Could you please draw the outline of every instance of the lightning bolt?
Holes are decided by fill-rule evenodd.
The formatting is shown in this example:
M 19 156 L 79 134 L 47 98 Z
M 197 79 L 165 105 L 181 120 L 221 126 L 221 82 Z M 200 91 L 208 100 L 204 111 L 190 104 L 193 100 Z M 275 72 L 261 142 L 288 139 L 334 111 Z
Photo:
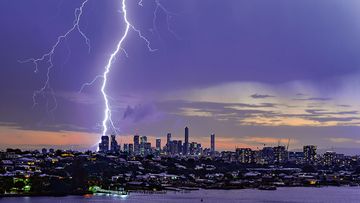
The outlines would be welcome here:
M 170 22 L 173 16 L 178 15 L 170 11 L 162 4 L 161 4 L 160 0 L 154 0 L 155 4 L 155 9 L 153 13 L 153 29 L 155 33 L 159 36 L 161 36 L 160 35 L 157 29 L 156 22 L 158 17 L 157 16 L 160 11 L 164 12 L 166 16 L 166 21 L 168 33 L 169 31 L 176 39 L 180 40 L 180 38 L 176 33 L 174 30 L 173 31 L 170 25 Z M 140 1 L 139 4 L 141 6 L 143 6 L 142 1 Z
M 88 48 L 89 53 L 91 48 L 89 39 L 81 29 L 80 26 L 80 22 L 83 12 L 84 7 L 85 7 L 89 0 L 84 0 L 80 7 L 76 8 L 74 12 L 74 19 L 72 27 L 63 34 L 58 37 L 55 43 L 48 52 L 44 54 L 38 58 L 31 58 L 24 60 L 18 61 L 21 63 L 33 63 L 35 68 L 34 72 L 37 73 L 39 72 L 39 64 L 43 62 L 49 64 L 47 67 L 46 78 L 44 83 L 42 87 L 33 93 L 33 107 L 39 104 L 37 98 L 41 95 L 45 97 L 48 93 L 51 97 L 55 105 L 50 110 L 51 113 L 56 110 L 58 104 L 55 95 L 54 91 L 50 84 L 50 78 L 51 71 L 54 67 L 53 60 L 54 55 L 59 45 L 68 38 L 69 35 L 76 31 L 79 33 L 84 40 Z M 49 111 L 49 100 L 47 98 L 46 106 Z
M 107 126 L 109 122 L 112 127 L 114 131 L 115 130 L 114 123 L 112 120 L 111 115 L 111 109 L 110 105 L 106 91 L 106 88 L 108 80 L 108 74 L 110 73 L 111 67 L 114 61 L 116 56 L 119 52 L 120 51 L 124 51 L 127 56 L 127 54 L 125 50 L 122 45 L 123 43 L 126 39 L 128 35 L 130 29 L 132 29 L 138 36 L 141 39 L 145 42 L 147 47 L 149 51 L 153 52 L 157 49 L 153 49 L 150 45 L 150 41 L 133 25 L 132 25 L 128 19 L 127 12 L 126 4 L 126 0 L 121 0 L 122 2 L 122 10 L 123 18 L 125 25 L 125 30 L 118 43 L 113 53 L 111 54 L 107 64 L 105 67 L 105 70 L 102 76 L 98 76 L 90 83 L 89 84 L 93 83 L 97 78 L 101 77 L 103 78 L 103 82 L 101 88 L 101 92 L 103 96 L 105 103 L 104 118 L 102 122 L 103 130 L 103 135 L 107 135 L 106 134 L 108 130 Z M 138 3 L 141 7 L 142 5 L 142 0 Z
M 102 84 L 100 89 L 104 102 L 104 117 L 102 121 L 102 134 L 106 135 L 108 131 L 108 125 L 110 125 L 113 131 L 117 133 L 117 130 L 112 119 L 111 105 L 109 99 L 112 99 L 107 93 L 106 89 L 108 82 L 108 77 L 117 55 L 122 52 L 128 57 L 126 50 L 122 47 L 130 31 L 133 31 L 140 39 L 144 41 L 147 48 L 151 53 L 157 50 L 152 48 L 148 39 L 143 35 L 141 31 L 131 24 L 128 18 L 127 3 L 126 5 L 127 0 L 119 0 L 121 3 L 121 11 L 123 20 L 125 25 L 125 29 L 118 42 L 115 49 L 111 54 L 104 69 L 103 73 L 96 76 L 89 82 L 83 84 L 78 92 L 82 92 L 86 87 L 94 84 L 97 80 L 102 79 Z M 58 36 L 56 43 L 51 48 L 49 51 L 38 58 L 32 58 L 19 62 L 24 63 L 33 63 L 35 68 L 34 73 L 39 72 L 39 67 L 41 63 L 45 63 L 50 64 L 47 66 L 46 79 L 42 87 L 34 92 L 33 97 L 33 103 L 35 107 L 38 103 L 37 98 L 41 95 L 45 96 L 48 91 L 55 104 L 50 111 L 54 111 L 57 107 L 57 103 L 54 90 L 50 87 L 50 75 L 51 71 L 54 67 L 53 58 L 59 45 L 64 41 L 67 43 L 67 37 L 74 32 L 78 32 L 84 40 L 88 48 L 89 53 L 91 49 L 90 41 L 83 31 L 81 30 L 80 25 L 81 18 L 83 14 L 83 10 L 89 0 L 84 0 L 80 7 L 76 8 L 74 12 L 74 17 L 73 26 L 62 35 Z M 176 36 L 175 32 L 172 31 L 169 26 L 170 16 L 174 14 L 170 12 L 160 3 L 160 0 L 155 0 L 156 5 L 153 17 L 153 23 L 154 29 L 157 33 L 156 26 L 157 13 L 161 10 L 167 15 L 168 30 Z M 138 6 L 143 6 L 143 0 L 138 1 Z M 47 100 L 47 105 L 49 109 L 49 103 Z

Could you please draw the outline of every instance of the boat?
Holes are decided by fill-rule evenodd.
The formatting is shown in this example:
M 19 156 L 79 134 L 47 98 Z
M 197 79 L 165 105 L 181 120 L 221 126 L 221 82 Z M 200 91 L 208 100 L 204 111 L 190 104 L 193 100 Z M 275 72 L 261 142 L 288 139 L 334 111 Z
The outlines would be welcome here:
M 90 191 L 95 195 L 101 195 L 105 194 L 119 196 L 127 196 L 129 193 L 125 190 L 122 188 L 117 189 L 119 190 L 109 190 L 103 189 L 97 186 L 92 186 L 94 187 L 90 187 L 89 190 Z

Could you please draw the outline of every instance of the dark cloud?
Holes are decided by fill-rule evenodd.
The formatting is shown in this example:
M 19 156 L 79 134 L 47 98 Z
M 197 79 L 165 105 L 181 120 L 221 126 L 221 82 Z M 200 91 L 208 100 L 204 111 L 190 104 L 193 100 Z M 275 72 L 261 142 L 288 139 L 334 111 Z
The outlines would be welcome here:
M 129 54 L 128 58 L 119 55 L 113 65 L 106 90 L 112 98 L 110 102 L 113 108 L 112 116 L 117 125 L 138 122 L 142 124 L 123 128 L 126 133 L 131 132 L 131 128 L 139 128 L 146 132 L 157 133 L 181 127 L 181 134 L 183 124 L 192 124 L 199 135 L 207 133 L 208 127 L 235 136 L 237 132 L 245 134 L 295 134 L 298 138 L 308 133 L 305 127 L 293 128 L 275 128 L 267 129 L 255 124 L 238 129 L 239 122 L 247 118 L 266 118 L 276 122 L 278 117 L 301 118 L 322 122 L 333 121 L 345 122 L 357 120 L 357 111 L 332 112 L 308 111 L 301 114 L 283 114 L 278 107 L 291 106 L 291 104 L 263 103 L 259 104 L 245 103 L 171 102 L 160 102 L 161 97 L 155 99 L 154 104 L 146 104 L 157 95 L 170 95 L 179 90 L 188 90 L 230 83 L 247 81 L 273 85 L 284 84 L 294 81 L 307 81 L 326 96 L 340 86 L 329 79 L 355 73 L 359 70 L 360 58 L 360 43 L 353 43 L 358 41 L 359 29 L 355 26 L 358 22 L 358 0 L 336 1 L 331 0 L 275 1 L 252 0 L 248 1 L 229 0 L 225 1 L 211 0 L 206 1 L 185 0 L 181 1 L 163 1 L 164 5 L 177 15 L 171 18 L 170 27 L 182 38 L 178 40 L 168 29 L 165 15 L 159 15 L 156 22 L 157 34 L 147 28 L 154 26 L 152 19 L 154 6 L 150 1 L 143 7 L 137 7 L 137 1 L 128 1 L 131 20 L 150 41 L 157 52 L 149 52 L 143 42 L 134 33 L 130 33 L 124 47 Z M 37 74 L 33 74 L 34 64 L 19 64 L 17 60 L 40 56 L 51 48 L 58 35 L 65 32 L 72 24 L 74 16 L 73 10 L 80 5 L 81 1 L 65 1 L 59 6 L 58 1 L 40 0 L 34 1 L 6 0 L 0 2 L 0 45 L 0 122 L 7 127 L 17 126 L 22 129 L 50 131 L 60 131 L 64 130 L 101 132 L 100 128 L 104 106 L 99 89 L 99 80 L 81 94 L 75 93 L 84 82 L 91 81 L 96 75 L 101 74 L 110 54 L 124 30 L 124 26 L 119 9 L 119 1 L 90 1 L 85 10 L 80 26 L 90 39 L 92 48 L 89 54 L 83 38 L 75 33 L 60 45 L 54 57 L 54 66 L 51 72 L 51 85 L 54 89 L 58 98 L 58 109 L 51 115 L 47 112 L 46 105 L 39 105 L 32 109 L 32 92 L 42 87 L 46 73 L 46 64 L 41 64 Z M 314 130 L 309 133 L 312 137 L 347 133 L 356 135 L 359 128 L 338 128 Z M 215 116 L 207 118 L 176 115 L 183 107 L 191 108 L 210 113 Z M 296 100 L 320 102 L 326 102 L 332 99 L 315 95 L 309 96 L 299 93 Z M 121 93 L 143 97 L 141 101 L 132 101 L 117 99 Z M 145 122 L 157 119 L 162 110 L 170 114 L 169 119 L 159 120 L 155 123 Z M 253 94 L 251 98 L 258 99 L 268 98 L 273 95 Z M 227 118 L 229 123 L 215 121 Z M 46 104 L 46 97 L 42 102 Z
M 254 94 L 250 96 L 255 99 L 259 99 L 270 98 L 275 97 L 275 96 L 263 94 Z
M 320 97 L 312 97 L 308 98 L 295 98 L 292 100 L 305 101 L 327 101 L 332 100 L 332 98 Z
M 265 103 L 257 105 L 242 103 L 227 103 L 205 102 L 174 101 L 171 101 L 167 104 L 170 109 L 178 109 L 173 112 L 185 116 L 196 116 L 201 117 L 206 116 L 206 117 L 211 115 L 214 119 L 223 120 L 234 120 L 243 125 L 269 125 L 269 122 L 279 122 L 285 118 L 299 118 L 311 121 L 315 121 L 324 124 L 327 122 L 339 122 L 338 125 L 355 125 L 352 123 L 359 119 L 358 115 L 358 111 L 330 111 L 323 109 L 306 109 L 304 113 L 300 114 L 290 114 L 281 112 L 280 108 L 276 108 L 280 104 L 269 103 Z M 270 120 L 266 122 L 261 122 L 261 120 L 254 122 L 248 120 L 258 119 L 259 117 Z M 188 115 L 184 112 L 184 108 L 193 111 L 193 114 Z M 166 106 L 164 103 L 162 106 Z
M 143 120 L 153 116 L 158 113 L 159 110 L 158 110 L 154 104 L 140 104 L 133 107 L 129 106 L 128 105 L 124 112 L 123 117 L 124 120 L 130 120 L 134 122 L 138 122 L 143 121 Z

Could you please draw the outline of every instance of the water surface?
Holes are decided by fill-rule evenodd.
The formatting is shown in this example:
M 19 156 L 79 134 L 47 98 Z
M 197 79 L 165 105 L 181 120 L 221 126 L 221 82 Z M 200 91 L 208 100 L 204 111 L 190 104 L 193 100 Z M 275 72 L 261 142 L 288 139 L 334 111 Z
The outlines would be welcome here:
M 223 203 L 227 202 L 234 203 L 244 202 L 255 203 L 273 203 L 278 202 L 303 203 L 339 203 L 343 202 L 345 203 L 360 202 L 360 187 L 333 187 L 311 188 L 300 187 L 296 188 L 279 188 L 275 191 L 262 191 L 254 189 L 234 190 L 201 190 L 182 193 L 183 192 L 168 192 L 165 194 L 145 194 L 131 193 L 128 197 L 94 196 L 88 198 L 80 196 L 54 197 L 30 197 L 0 198 L 0 202 L 19 203 L 86 203 L 110 203 L 114 202 L 135 203 L 163 203 L 167 202 L 182 203 L 184 202 L 189 203 Z

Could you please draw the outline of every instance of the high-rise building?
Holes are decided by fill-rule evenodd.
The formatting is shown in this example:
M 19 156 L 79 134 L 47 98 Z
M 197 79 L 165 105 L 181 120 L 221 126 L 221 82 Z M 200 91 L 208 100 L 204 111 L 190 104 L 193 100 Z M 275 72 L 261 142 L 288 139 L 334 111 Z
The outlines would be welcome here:
M 133 139 L 134 143 L 134 153 L 135 155 L 139 155 L 140 153 L 140 137 L 139 135 L 135 135 Z
M 145 146 L 147 142 L 147 136 L 141 136 L 140 139 L 140 153 L 141 155 L 145 155 Z
M 184 141 L 183 154 L 186 155 L 189 153 L 189 128 L 187 127 L 185 127 L 185 137 Z
M 143 155 L 146 156 L 151 154 L 152 153 L 151 148 L 151 143 L 149 142 L 147 142 L 143 144 L 144 148 L 144 150 Z
M 156 149 L 159 153 L 161 150 L 161 139 L 156 139 Z
M 313 145 L 308 145 L 303 147 L 304 157 L 304 161 L 307 163 L 314 163 L 316 160 L 317 153 L 316 152 L 317 147 Z
M 109 137 L 105 135 L 101 137 L 101 142 L 99 144 L 99 152 L 108 152 L 109 150 Z
M 169 143 L 171 140 L 171 133 L 167 133 L 167 143 L 165 144 L 169 144 Z
M 180 154 L 184 153 L 183 152 L 183 145 L 181 140 L 178 140 L 177 152 L 175 153 Z
M 114 153 L 118 153 L 120 151 L 120 147 L 117 142 L 116 139 L 116 135 L 111 135 L 111 140 L 110 145 L 111 143 L 110 147 L 110 151 Z
M 124 152 L 129 154 L 129 144 L 124 144 L 123 146 L 123 150 Z
M 278 147 L 273 147 L 275 160 L 275 163 L 284 163 L 288 161 L 288 153 L 285 146 L 276 146 Z
M 202 147 L 200 143 L 195 142 L 191 142 L 190 144 L 189 142 L 189 150 L 188 154 L 193 155 L 201 155 L 202 153 Z
M 140 144 L 144 144 L 147 143 L 147 136 L 141 136 L 140 139 Z
M 215 134 L 211 134 L 211 152 L 214 153 L 215 151 Z
M 325 152 L 323 156 L 324 162 L 323 161 L 324 165 L 330 166 L 335 162 L 336 154 L 336 153 L 332 151 L 329 151 Z
M 134 145 L 133 144 L 129 144 L 129 154 L 132 155 L 134 154 Z
M 166 149 L 167 154 L 170 154 L 171 150 L 170 149 L 171 145 L 170 147 L 171 143 L 171 133 L 167 133 L 167 136 Z
M 170 152 L 172 155 L 176 155 L 178 152 L 178 140 L 172 140 L 170 143 Z

